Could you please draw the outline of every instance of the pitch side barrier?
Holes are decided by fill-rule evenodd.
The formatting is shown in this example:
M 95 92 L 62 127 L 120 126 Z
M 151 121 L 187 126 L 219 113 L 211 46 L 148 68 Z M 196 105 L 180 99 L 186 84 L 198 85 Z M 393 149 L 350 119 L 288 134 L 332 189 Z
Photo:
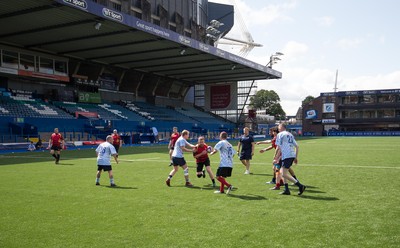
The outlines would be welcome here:
M 400 136 L 400 131 L 349 131 L 343 132 L 345 131 L 341 131 L 337 132 L 329 132 L 328 131 L 327 136 L 369 136 Z

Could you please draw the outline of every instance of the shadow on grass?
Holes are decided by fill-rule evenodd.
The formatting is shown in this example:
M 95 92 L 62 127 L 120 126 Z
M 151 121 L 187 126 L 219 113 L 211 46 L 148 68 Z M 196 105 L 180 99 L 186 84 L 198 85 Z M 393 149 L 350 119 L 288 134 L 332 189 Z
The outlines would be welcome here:
M 229 194 L 228 197 L 241 199 L 242 200 L 246 200 L 250 201 L 255 200 L 267 200 L 267 198 L 263 196 L 255 195 L 243 195 L 233 194 Z
M 61 162 L 58 164 L 55 165 L 61 166 L 66 165 L 71 166 L 76 164 L 68 163 L 61 163 Z
M 340 200 L 340 199 L 336 197 L 332 197 L 316 196 L 303 195 L 305 194 L 302 195 L 297 197 L 313 200 L 328 201 L 333 201 Z
M 106 185 L 101 185 L 101 187 L 103 187 L 107 188 L 121 190 L 119 189 L 124 190 L 126 190 L 139 189 L 135 187 L 117 186 L 111 187 L 112 186 Z

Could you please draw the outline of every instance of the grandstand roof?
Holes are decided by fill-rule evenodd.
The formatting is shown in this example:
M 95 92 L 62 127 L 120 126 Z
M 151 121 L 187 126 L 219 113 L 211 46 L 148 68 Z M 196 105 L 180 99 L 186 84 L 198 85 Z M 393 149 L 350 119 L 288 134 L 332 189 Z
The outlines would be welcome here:
M 26 0 L 22 1 L 0 1 L 0 44 L 5 44 L 32 50 L 126 68 L 130 68 L 192 83 L 212 83 L 216 82 L 272 79 L 281 78 L 281 73 L 272 69 L 216 48 L 178 34 L 168 29 L 144 21 L 133 16 L 115 11 L 88 0 Z M 96 23 L 101 23 L 100 29 L 95 28 Z

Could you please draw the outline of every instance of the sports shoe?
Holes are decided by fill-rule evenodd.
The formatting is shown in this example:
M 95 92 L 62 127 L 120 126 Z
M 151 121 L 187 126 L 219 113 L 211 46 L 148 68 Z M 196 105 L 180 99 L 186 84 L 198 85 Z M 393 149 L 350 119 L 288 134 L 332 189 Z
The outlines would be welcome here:
M 231 190 L 233 190 L 234 187 L 232 185 L 228 187 L 226 194 L 228 195 L 229 194 Z
M 218 191 L 220 190 L 214 191 L 215 194 L 223 194 L 225 192 Z
M 280 187 L 275 186 L 275 187 L 269 189 L 272 190 L 280 190 Z
M 186 182 L 185 186 L 188 187 L 193 187 L 193 184 L 189 183 L 191 182 Z
M 299 188 L 299 190 L 298 195 L 302 195 L 303 191 L 304 192 L 306 188 L 306 186 L 302 185 L 303 186 Z
M 112 187 L 116 187 L 117 185 L 113 183 L 111 183 L 110 186 Z
M 172 161 L 169 165 L 170 166 L 174 165 L 173 164 Z
M 170 180 L 169 177 L 166 181 L 166 185 L 170 187 Z
M 96 182 L 96 185 L 100 185 L 100 183 L 98 182 Z
M 266 184 L 276 184 L 276 181 L 272 180 L 270 182 L 266 182 Z
M 250 174 L 250 172 L 251 171 L 247 170 L 243 173 L 246 175 Z
M 290 191 L 287 191 L 285 190 L 280 193 L 282 195 L 290 195 Z
M 202 173 L 202 177 L 205 178 L 206 177 L 205 170 L 203 170 Z

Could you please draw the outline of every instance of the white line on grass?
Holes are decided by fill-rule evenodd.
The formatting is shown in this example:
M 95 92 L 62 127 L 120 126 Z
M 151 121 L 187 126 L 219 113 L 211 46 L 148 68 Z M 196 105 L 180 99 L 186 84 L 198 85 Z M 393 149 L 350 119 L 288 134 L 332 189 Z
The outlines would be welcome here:
M 400 167 L 388 166 L 378 166 L 374 165 L 368 166 L 356 165 L 352 165 L 318 164 L 300 164 L 297 166 L 314 167 L 324 167 L 347 168 L 358 168 L 381 169 L 400 169 Z M 145 161 L 152 162 L 164 163 L 168 160 L 158 160 L 161 158 L 157 157 L 152 158 L 130 159 L 123 159 L 119 158 L 119 161 L 124 162 L 147 162 Z M 52 157 L 48 156 L 44 157 L 34 156 L 14 156 L 0 155 L 0 157 L 9 158 L 30 158 L 43 159 L 47 158 L 49 159 Z M 94 160 L 97 158 L 69 158 L 65 157 L 61 160 Z M 267 165 L 268 167 L 268 163 L 254 162 L 250 163 L 256 165 Z M 211 162 L 211 164 L 219 164 L 219 162 L 215 161 L 216 162 Z M 235 165 L 240 165 L 242 164 L 238 162 L 234 162 Z M 194 161 L 188 161 L 189 163 L 188 164 L 194 163 Z M 53 162 L 53 160 L 50 161 Z

